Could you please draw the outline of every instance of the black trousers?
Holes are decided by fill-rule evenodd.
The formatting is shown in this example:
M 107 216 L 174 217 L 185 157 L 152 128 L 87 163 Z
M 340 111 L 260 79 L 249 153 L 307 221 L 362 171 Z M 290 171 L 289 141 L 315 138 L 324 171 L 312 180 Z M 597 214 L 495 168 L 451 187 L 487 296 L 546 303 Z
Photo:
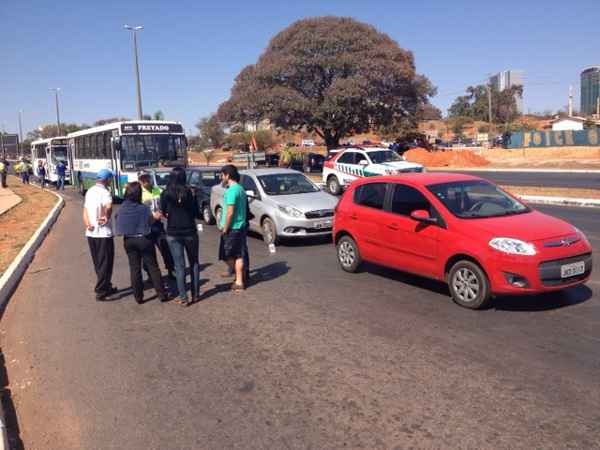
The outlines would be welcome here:
M 142 261 L 148 273 L 153 286 L 159 297 L 164 298 L 166 295 L 162 283 L 161 276 L 156 257 L 155 246 L 154 241 L 147 237 L 124 237 L 124 247 L 129 261 L 131 284 L 135 299 L 139 301 L 143 300 L 143 295 L 144 291 L 142 273 Z
M 95 289 L 97 296 L 106 295 L 112 287 L 111 281 L 112 277 L 114 261 L 114 240 L 112 237 L 108 238 L 97 238 L 89 237 L 87 238 L 97 278 Z
M 151 236 L 155 244 L 158 248 L 161 254 L 165 266 L 170 273 L 174 272 L 175 268 L 173 259 L 166 237 L 166 233 L 154 234 L 154 232 Z
M 4 188 L 8 187 L 7 186 L 7 181 L 6 183 L 7 176 L 7 172 L 5 171 L 1 171 L 3 172 L 0 172 L 1 186 Z

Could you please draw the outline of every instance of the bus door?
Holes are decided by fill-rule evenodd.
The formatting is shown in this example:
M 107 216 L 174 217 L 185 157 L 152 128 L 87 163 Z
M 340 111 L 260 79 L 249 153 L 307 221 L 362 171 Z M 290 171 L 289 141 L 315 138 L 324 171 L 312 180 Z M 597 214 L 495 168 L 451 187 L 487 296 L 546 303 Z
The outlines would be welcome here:
M 74 186 L 79 182 L 76 179 L 74 165 L 74 140 L 70 140 L 68 143 L 67 148 L 67 156 L 68 166 L 70 178 L 70 183 L 73 187 Z

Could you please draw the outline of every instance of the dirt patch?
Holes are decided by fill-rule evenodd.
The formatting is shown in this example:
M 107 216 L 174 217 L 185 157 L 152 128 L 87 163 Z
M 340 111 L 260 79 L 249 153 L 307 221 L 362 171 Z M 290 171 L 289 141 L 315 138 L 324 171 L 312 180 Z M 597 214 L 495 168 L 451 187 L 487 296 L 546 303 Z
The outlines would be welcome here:
M 506 168 L 511 168 L 515 167 L 524 168 L 549 168 L 572 169 L 600 169 L 600 146 L 587 147 L 579 146 L 567 146 L 563 147 L 534 148 L 506 149 L 496 148 L 482 151 L 482 156 L 491 162 L 491 167 Z
M 418 163 L 428 167 L 480 167 L 489 165 L 490 163 L 487 159 L 469 150 L 460 150 L 438 151 L 431 152 L 422 148 L 415 148 L 403 153 L 407 161 Z
M 0 277 L 46 217 L 57 201 L 57 197 L 47 191 L 43 191 L 35 187 L 21 184 L 15 177 L 8 177 L 8 187 L 16 194 L 22 198 L 22 202 L 0 217 Z
M 566 188 L 542 187 L 518 186 L 503 186 L 501 187 L 514 195 L 530 195 L 556 197 L 577 198 L 592 199 L 600 199 L 600 190 L 592 189 Z

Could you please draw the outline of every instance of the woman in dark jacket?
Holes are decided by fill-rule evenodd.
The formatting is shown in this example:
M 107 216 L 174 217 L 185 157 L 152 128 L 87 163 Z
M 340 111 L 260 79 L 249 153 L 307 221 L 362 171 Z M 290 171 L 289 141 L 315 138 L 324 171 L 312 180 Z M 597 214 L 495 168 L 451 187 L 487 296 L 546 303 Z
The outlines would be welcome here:
M 116 234 L 124 236 L 124 247 L 129 260 L 131 283 L 135 299 L 138 304 L 142 304 L 144 292 L 142 274 L 142 260 L 148 272 L 154 288 L 161 302 L 168 301 L 168 297 L 163 286 L 155 252 L 154 243 L 151 237 L 151 224 L 160 218 L 160 212 L 153 213 L 148 206 L 142 204 L 142 189 L 140 183 L 133 182 L 126 185 L 124 197 L 124 201 L 119 210 L 115 220 Z
M 188 306 L 198 300 L 199 292 L 199 243 L 195 219 L 199 216 L 199 208 L 195 197 L 192 191 L 186 184 L 186 174 L 184 169 L 177 167 L 171 171 L 168 184 L 166 190 L 161 194 L 160 203 L 161 212 L 167 217 L 167 240 L 175 265 L 178 293 L 177 303 Z M 187 255 L 191 276 L 191 302 L 187 297 L 186 286 L 185 253 Z

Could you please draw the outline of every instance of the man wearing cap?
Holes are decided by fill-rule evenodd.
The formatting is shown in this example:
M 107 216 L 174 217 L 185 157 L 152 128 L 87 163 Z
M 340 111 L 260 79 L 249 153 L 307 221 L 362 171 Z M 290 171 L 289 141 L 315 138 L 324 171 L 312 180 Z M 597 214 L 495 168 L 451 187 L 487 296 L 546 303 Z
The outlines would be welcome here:
M 111 284 L 114 261 L 114 243 L 111 218 L 112 210 L 112 196 L 108 188 L 113 178 L 113 173 L 107 169 L 101 169 L 96 175 L 96 184 L 86 191 L 83 213 L 83 221 L 86 228 L 86 235 L 97 278 L 95 287 L 96 299 L 101 302 L 118 291 Z

